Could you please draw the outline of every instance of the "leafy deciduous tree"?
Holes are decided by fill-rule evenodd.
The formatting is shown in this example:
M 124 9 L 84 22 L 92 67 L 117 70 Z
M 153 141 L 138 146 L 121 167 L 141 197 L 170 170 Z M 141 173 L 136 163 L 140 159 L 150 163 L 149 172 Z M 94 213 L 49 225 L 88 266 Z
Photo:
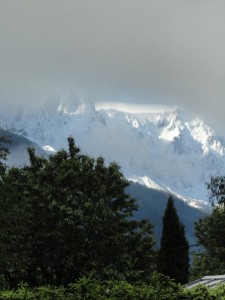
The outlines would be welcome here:
M 69 138 L 69 151 L 61 150 L 47 159 L 36 156 L 34 149 L 28 149 L 30 160 L 30 166 L 10 168 L 1 178 L 0 213 L 2 217 L 2 226 L 0 230 L 0 243 L 2 250 L 1 273 L 4 273 L 10 283 L 24 280 L 34 285 L 43 283 L 56 284 L 69 283 L 80 276 L 94 270 L 102 278 L 116 275 L 131 279 L 135 277 L 143 278 L 150 275 L 153 262 L 153 238 L 150 224 L 146 221 L 136 221 L 132 219 L 133 212 L 137 209 L 136 200 L 132 198 L 125 192 L 128 182 L 123 176 L 117 163 L 111 163 L 107 168 L 102 157 L 94 159 L 80 153 L 80 149 L 76 147 L 73 139 Z
M 209 200 L 213 208 L 212 212 L 211 214 L 195 223 L 195 234 L 199 243 L 204 247 L 204 249 L 195 254 L 194 262 L 192 270 L 193 276 L 197 277 L 210 274 L 224 274 L 225 270 L 225 204 L 225 176 L 213 176 L 207 186 L 209 193 Z
M 195 223 L 195 232 L 198 242 L 204 247 L 203 251 L 196 253 L 194 263 L 193 269 L 192 271 L 195 277 L 204 276 L 202 275 L 224 274 L 225 270 L 225 210 L 223 206 L 216 206 L 213 210 L 211 214 Z

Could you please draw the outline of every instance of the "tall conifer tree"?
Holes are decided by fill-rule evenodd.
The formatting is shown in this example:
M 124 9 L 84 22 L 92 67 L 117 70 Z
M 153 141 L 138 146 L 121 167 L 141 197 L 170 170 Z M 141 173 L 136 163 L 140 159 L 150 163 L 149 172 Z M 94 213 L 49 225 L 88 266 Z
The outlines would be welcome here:
M 185 232 L 183 224 L 180 223 L 174 203 L 174 199 L 170 196 L 168 200 L 166 209 L 163 218 L 163 227 L 161 241 L 161 247 L 159 253 L 159 271 L 164 274 L 174 279 L 179 283 L 185 283 L 188 281 L 189 259 L 189 246 L 185 236 Z

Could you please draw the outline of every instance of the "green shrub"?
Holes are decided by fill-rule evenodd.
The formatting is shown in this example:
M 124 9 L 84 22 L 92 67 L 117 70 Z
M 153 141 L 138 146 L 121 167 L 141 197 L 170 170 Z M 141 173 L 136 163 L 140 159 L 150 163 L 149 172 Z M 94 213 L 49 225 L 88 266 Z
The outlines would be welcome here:
M 102 300 L 106 299 L 104 295 L 107 291 L 107 288 L 105 282 L 101 282 L 91 277 L 82 277 L 75 283 L 69 285 L 67 292 L 68 299 L 73 300 L 94 300 L 99 299 L 97 300 Z
M 169 278 L 163 275 L 154 273 L 150 284 L 143 282 L 130 283 L 123 280 L 115 280 L 101 281 L 92 275 L 78 279 L 75 283 L 71 284 L 66 287 L 56 287 L 48 285 L 34 288 L 30 288 L 28 285 L 23 283 L 19 285 L 17 289 L 11 290 L 4 290 L 0 291 L 0 299 L 5 300 L 225 300 L 225 285 L 220 285 L 212 290 L 204 286 L 199 286 L 189 290 L 186 289 L 182 286 L 177 284 Z
M 9 300 L 33 300 L 37 299 L 34 291 L 30 291 L 28 285 L 23 283 L 21 283 L 20 285 L 19 283 L 18 289 L 14 290 L 10 290 L 2 291 L 0 295 L 0 299 Z

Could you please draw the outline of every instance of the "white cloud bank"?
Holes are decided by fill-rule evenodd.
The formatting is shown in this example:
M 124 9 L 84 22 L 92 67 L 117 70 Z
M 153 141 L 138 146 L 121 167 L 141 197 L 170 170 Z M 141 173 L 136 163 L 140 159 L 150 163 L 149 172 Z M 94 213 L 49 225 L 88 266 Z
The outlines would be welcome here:
M 64 90 L 71 89 L 75 90 L 83 97 L 88 97 L 100 101 L 115 101 L 169 104 L 178 104 L 216 119 L 221 125 L 225 124 L 224 118 L 225 100 L 225 0 L 120 0 L 94 0 L 44 0 L 36 1 L 24 0 L 16 1 L 0 0 L 0 102 L 26 103 L 25 101 L 40 103 L 41 99 L 48 95 L 55 97 Z

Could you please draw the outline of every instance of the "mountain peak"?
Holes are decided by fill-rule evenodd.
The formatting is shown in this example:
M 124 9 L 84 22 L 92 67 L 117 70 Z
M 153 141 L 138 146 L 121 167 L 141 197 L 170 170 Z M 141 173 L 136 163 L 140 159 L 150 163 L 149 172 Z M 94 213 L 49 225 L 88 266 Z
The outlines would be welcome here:
M 60 100 L 60 102 L 57 108 L 57 110 L 60 114 L 61 113 L 69 115 L 77 115 L 81 114 L 85 112 L 93 112 L 95 111 L 95 107 L 94 104 L 86 99 L 80 99 L 76 94 L 66 93 Z

